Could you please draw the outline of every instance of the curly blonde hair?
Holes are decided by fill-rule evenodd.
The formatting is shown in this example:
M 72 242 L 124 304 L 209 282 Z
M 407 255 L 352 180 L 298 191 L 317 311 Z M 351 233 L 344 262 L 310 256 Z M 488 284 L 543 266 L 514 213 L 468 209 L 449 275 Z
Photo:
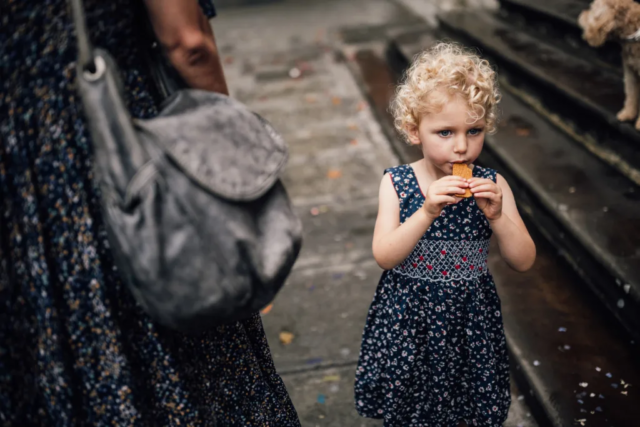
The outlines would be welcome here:
M 496 129 L 497 115 L 497 105 L 500 100 L 500 95 L 496 78 L 496 74 L 487 61 L 482 59 L 476 54 L 456 44 L 442 42 L 415 57 L 414 62 L 406 72 L 402 82 L 398 87 L 390 108 L 394 118 L 394 124 L 398 131 L 408 140 L 408 131 L 418 127 L 421 115 L 440 111 L 452 95 L 460 94 L 469 105 L 470 117 L 474 122 L 485 118 L 487 133 L 494 133 Z M 433 96 L 443 90 L 449 96 Z

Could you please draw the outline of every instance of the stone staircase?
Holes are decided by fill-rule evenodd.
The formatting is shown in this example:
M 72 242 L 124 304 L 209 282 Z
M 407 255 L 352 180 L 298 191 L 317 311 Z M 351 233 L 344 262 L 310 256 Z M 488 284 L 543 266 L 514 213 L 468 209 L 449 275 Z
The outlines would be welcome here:
M 615 116 L 624 100 L 619 48 L 611 42 L 596 50 L 583 43 L 577 23 L 578 13 L 589 6 L 588 0 L 501 0 L 499 11 L 470 10 L 441 13 L 437 29 L 425 24 L 387 32 L 388 47 L 382 56 L 374 51 L 360 51 L 355 57 L 365 91 L 389 136 L 394 137 L 386 107 L 393 91 L 388 89 L 417 53 L 444 38 L 477 48 L 498 68 L 503 95 L 500 131 L 487 139 L 480 163 L 498 169 L 513 187 L 520 209 L 539 249 L 535 268 L 525 274 L 514 273 L 493 253 L 492 266 L 501 297 L 515 380 L 525 393 L 538 424 L 554 426 L 640 427 L 640 408 L 637 389 L 640 385 L 640 290 L 640 134 L 631 124 L 618 122 Z M 416 152 L 398 143 L 398 154 L 405 163 L 417 157 Z

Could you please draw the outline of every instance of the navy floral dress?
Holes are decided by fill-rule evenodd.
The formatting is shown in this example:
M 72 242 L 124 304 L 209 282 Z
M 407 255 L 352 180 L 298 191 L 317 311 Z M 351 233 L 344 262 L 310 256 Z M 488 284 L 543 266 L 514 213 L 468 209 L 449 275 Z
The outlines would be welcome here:
M 487 256 L 492 232 L 486 218 L 476 204 L 473 197 L 444 208 L 439 218 L 435 220 L 407 259 L 393 269 L 383 273 L 370 308 L 363 335 L 359 361 L 356 374 L 355 397 L 357 410 L 362 416 L 383 419 L 385 427 L 457 427 L 461 420 L 472 426 L 500 427 L 506 419 L 511 401 L 509 383 L 509 364 L 499 299 L 494 282 L 487 268 Z M 388 170 L 399 199 L 401 224 L 423 205 L 424 197 L 410 165 L 403 165 Z M 475 166 L 473 176 L 496 180 L 496 171 Z
M 300 426 L 297 415 L 272 360 L 259 315 L 195 336 L 185 336 L 154 324 L 136 304 L 114 268 L 99 210 L 98 195 L 91 170 L 91 145 L 74 84 L 76 47 L 66 0 L 25 0 L 0 2 L 0 424 L 5 427 L 144 426 Z M 149 118 L 157 113 L 148 72 L 135 42 L 132 0 L 84 0 L 92 41 L 112 53 L 121 70 L 132 116 Z M 210 18 L 214 13 L 212 4 L 202 1 L 202 8 Z

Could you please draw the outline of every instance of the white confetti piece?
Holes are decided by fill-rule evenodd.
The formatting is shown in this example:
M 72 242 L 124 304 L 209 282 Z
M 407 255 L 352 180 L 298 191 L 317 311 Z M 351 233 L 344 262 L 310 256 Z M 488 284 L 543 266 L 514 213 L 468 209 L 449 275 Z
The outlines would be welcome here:
M 560 332 L 566 332 L 567 329 L 565 327 L 561 327 L 557 330 Z
M 621 391 L 621 394 L 626 395 L 629 393 L 626 391 Z
M 601 368 L 600 367 L 596 367 L 595 370 L 599 372 L 601 371 Z
M 570 350 L 571 349 L 570 345 L 564 345 L 564 349 L 566 350 Z
M 576 419 L 575 422 L 579 423 L 581 426 L 585 426 L 586 424 L 586 419 Z
M 612 378 L 612 374 L 608 372 L 607 374 L 606 372 L 606 376 L 609 378 Z
M 296 66 L 289 71 L 289 76 L 293 79 L 299 78 L 301 75 L 301 71 Z
M 534 366 L 539 366 L 540 364 L 541 363 L 537 360 L 536 359 L 533 363 Z
M 586 382 L 582 382 L 578 384 L 582 387 L 585 387 L 585 389 L 588 385 L 588 383 Z
M 595 393 L 591 393 L 590 396 L 591 397 L 595 397 Z
M 517 400 L 521 401 L 521 400 L 525 399 L 525 396 L 523 395 L 521 395 L 517 397 Z

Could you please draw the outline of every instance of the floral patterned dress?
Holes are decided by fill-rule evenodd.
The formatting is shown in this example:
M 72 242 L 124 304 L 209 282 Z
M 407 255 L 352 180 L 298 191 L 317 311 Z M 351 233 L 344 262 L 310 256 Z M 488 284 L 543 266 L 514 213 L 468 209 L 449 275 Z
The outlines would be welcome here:
M 383 273 L 369 311 L 363 335 L 355 386 L 356 407 L 361 416 L 383 419 L 386 427 L 457 427 L 461 420 L 472 426 L 500 427 L 506 419 L 511 401 L 509 383 L 509 364 L 499 299 L 493 279 L 487 268 L 487 258 L 492 231 L 486 218 L 476 204 L 473 197 L 444 208 L 439 218 L 435 220 L 406 260 L 394 268 Z M 424 197 L 411 166 L 403 165 L 388 170 L 400 202 L 400 222 L 404 222 L 424 203 Z M 473 176 L 496 180 L 496 171 L 475 166 Z
M 139 308 L 114 267 L 99 209 L 98 190 L 92 178 L 91 145 L 75 86 L 76 45 L 67 0 L 12 0 L 0 2 L 0 425 L 7 427 L 146 426 L 255 426 L 300 427 L 298 418 L 281 379 L 276 373 L 259 315 L 194 336 L 185 336 L 157 325 Z M 149 73 L 135 41 L 134 3 L 141 0 L 83 0 L 92 41 L 112 53 L 122 73 L 129 110 L 134 117 L 151 117 L 157 114 Z M 200 3 L 209 18 L 214 15 L 213 5 L 207 0 Z

